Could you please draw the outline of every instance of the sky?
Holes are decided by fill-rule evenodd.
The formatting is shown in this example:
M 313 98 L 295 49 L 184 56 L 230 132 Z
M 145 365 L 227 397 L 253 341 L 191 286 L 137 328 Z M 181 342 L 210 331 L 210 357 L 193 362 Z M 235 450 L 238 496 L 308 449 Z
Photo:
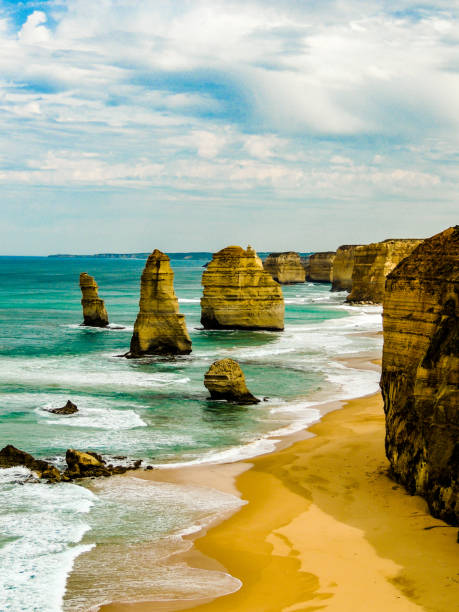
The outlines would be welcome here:
M 334 251 L 340 244 L 365 243 L 396 237 L 427 237 L 459 222 L 459 0 L 429 2 L 352 0 L 59 0 L 15 2 L 0 0 L 0 255 L 38 255 L 72 253 L 217 250 L 231 244 L 251 245 L 260 250 Z

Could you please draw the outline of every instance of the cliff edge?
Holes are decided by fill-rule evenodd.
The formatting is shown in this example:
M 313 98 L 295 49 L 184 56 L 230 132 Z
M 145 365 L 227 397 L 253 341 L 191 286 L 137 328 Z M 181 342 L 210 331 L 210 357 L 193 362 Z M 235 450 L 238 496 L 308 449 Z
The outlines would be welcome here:
M 386 418 L 386 452 L 394 477 L 405 486 L 410 493 L 424 496 L 433 515 L 455 525 L 459 524 L 459 225 L 425 240 L 388 275 L 383 310 L 384 342 L 381 384 Z
M 386 276 L 420 244 L 421 240 L 413 239 L 389 239 L 384 241 L 356 247 L 354 254 L 354 265 L 352 279 L 352 289 L 347 298 L 346 302 L 382 304 L 384 297 Z

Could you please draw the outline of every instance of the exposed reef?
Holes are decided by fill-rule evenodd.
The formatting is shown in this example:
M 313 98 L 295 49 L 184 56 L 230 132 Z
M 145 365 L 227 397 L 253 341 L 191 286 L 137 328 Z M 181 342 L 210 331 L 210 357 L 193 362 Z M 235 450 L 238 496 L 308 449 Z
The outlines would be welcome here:
M 342 245 L 337 249 L 335 257 L 333 261 L 331 278 L 332 282 L 331 291 L 351 291 L 352 287 L 352 278 L 354 266 L 354 255 L 356 247 L 361 245 Z
M 57 482 L 61 480 L 61 474 L 57 468 L 44 460 L 36 459 L 31 455 L 11 445 L 8 445 L 0 450 L 0 468 L 8 468 L 22 466 L 27 468 L 34 472 L 40 478 L 42 478 Z
M 354 265 L 352 279 L 352 289 L 346 300 L 351 303 L 374 303 L 378 304 L 383 303 L 386 277 L 398 264 L 402 260 L 410 254 L 416 246 L 420 244 L 421 240 L 413 239 L 389 239 L 384 241 L 356 247 L 354 254 Z
M 46 410 L 51 413 L 56 414 L 67 415 L 76 413 L 78 410 L 77 406 L 72 402 L 69 399 L 64 406 L 59 408 L 51 409 Z
M 242 404 L 255 404 L 261 401 L 251 394 L 246 385 L 244 373 L 237 362 L 229 358 L 225 358 L 214 362 L 205 375 L 204 380 L 204 384 L 210 393 L 212 399 L 225 400 Z
M 174 291 L 173 282 L 174 275 L 168 256 L 156 249 L 148 258 L 141 277 L 140 300 L 139 304 L 140 310 L 135 322 L 133 335 L 131 340 L 130 349 L 126 356 L 130 358 L 156 354 L 163 355 L 188 354 L 191 352 L 191 340 L 186 327 L 184 315 L 180 314 L 178 301 Z
M 318 282 L 329 283 L 332 279 L 332 267 L 335 256 L 335 252 L 318 252 L 310 256 L 309 261 L 309 267 L 307 279 L 312 282 Z
M 459 524 L 459 225 L 425 240 L 388 275 L 383 309 L 384 343 L 381 384 L 386 418 L 386 452 L 394 476 L 412 494 L 419 494 L 425 498 L 433 515 L 455 525 Z
M 204 288 L 201 303 L 201 322 L 205 329 L 245 329 L 284 330 L 284 301 L 281 287 L 264 268 L 261 260 L 250 246 L 245 250 L 239 246 L 230 246 L 214 254 L 212 260 L 203 273 L 202 282 Z
M 86 273 L 81 273 L 80 276 L 79 282 L 82 294 L 82 298 L 81 302 L 83 309 L 83 316 L 84 320 L 83 325 L 95 327 L 105 327 L 109 324 L 108 315 L 103 300 L 98 295 L 98 286 L 94 278 Z
M 305 282 L 305 269 L 302 263 L 300 255 L 295 252 L 284 252 L 280 253 L 273 253 L 269 254 L 263 265 L 265 270 L 270 273 L 274 280 L 281 284 L 292 284 Z

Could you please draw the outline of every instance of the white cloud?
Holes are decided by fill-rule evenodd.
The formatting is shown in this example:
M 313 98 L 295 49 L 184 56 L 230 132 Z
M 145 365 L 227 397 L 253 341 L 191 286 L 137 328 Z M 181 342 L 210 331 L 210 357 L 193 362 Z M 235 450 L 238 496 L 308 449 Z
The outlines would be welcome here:
M 50 40 L 50 31 L 43 24 L 47 22 L 47 17 L 45 13 L 41 11 L 35 11 L 30 15 L 29 15 L 26 21 L 18 33 L 18 37 L 20 41 L 26 44 L 37 44 L 47 42 Z

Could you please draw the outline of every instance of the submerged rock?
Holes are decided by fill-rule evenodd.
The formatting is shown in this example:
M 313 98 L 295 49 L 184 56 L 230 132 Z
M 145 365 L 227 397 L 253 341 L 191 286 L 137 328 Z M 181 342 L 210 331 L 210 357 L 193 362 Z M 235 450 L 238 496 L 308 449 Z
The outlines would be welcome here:
M 455 525 L 459 524 L 459 225 L 422 242 L 388 275 L 383 309 L 384 343 L 381 384 L 386 418 L 386 454 L 390 462 L 393 476 L 413 494 L 419 494 L 425 498 L 433 515 Z
M 307 280 L 314 282 L 330 283 L 332 279 L 332 267 L 335 256 L 335 252 L 319 252 L 311 255 L 308 262 L 308 273 Z
M 389 239 L 384 241 L 356 247 L 354 254 L 354 263 L 351 292 L 346 300 L 351 303 L 382 303 L 384 298 L 386 276 L 423 241 L 416 239 Z
M 355 250 L 359 245 L 342 245 L 337 249 L 335 258 L 333 260 L 331 277 L 332 285 L 331 291 L 351 291 L 352 287 L 352 279 L 355 257 Z
M 64 407 L 60 407 L 62 408 L 49 409 L 48 412 L 55 414 L 60 414 L 67 415 L 76 413 L 78 410 L 77 406 L 69 400 L 68 400 Z
M 264 270 L 261 260 L 253 249 L 249 246 L 246 250 L 238 246 L 229 246 L 214 254 L 211 262 L 203 273 L 202 282 L 204 289 L 201 301 L 201 322 L 205 329 L 247 329 L 284 330 L 284 301 L 281 287 L 273 279 L 269 273 Z
M 139 301 L 140 310 L 135 323 L 129 352 L 126 357 L 138 357 L 143 355 L 162 354 L 166 355 L 187 354 L 191 353 L 191 340 L 186 327 L 184 315 L 180 314 L 178 301 L 174 291 L 173 282 L 174 274 L 170 265 L 168 256 L 157 249 L 148 257 L 141 279 L 140 302 Z
M 86 273 L 80 273 L 80 286 L 82 293 L 82 298 L 81 302 L 83 309 L 83 314 L 84 320 L 83 325 L 95 327 L 105 327 L 109 324 L 108 315 L 103 300 L 98 295 L 98 286 L 94 278 Z
M 292 284 L 305 282 L 305 269 L 302 263 L 300 255 L 295 252 L 284 252 L 280 253 L 273 253 L 269 254 L 263 265 L 265 270 L 270 273 L 274 280 L 281 284 Z
M 61 481 L 61 475 L 58 469 L 51 464 L 43 460 L 36 459 L 30 454 L 11 445 L 8 445 L 0 450 L 0 468 L 7 468 L 21 466 L 25 467 L 36 473 L 39 478 L 43 478 L 52 481 Z
M 231 359 L 227 358 L 216 361 L 211 365 L 204 378 L 204 385 L 209 391 L 212 399 L 225 400 L 242 404 L 255 404 L 261 401 L 251 394 L 246 385 L 244 373 L 237 362 Z

